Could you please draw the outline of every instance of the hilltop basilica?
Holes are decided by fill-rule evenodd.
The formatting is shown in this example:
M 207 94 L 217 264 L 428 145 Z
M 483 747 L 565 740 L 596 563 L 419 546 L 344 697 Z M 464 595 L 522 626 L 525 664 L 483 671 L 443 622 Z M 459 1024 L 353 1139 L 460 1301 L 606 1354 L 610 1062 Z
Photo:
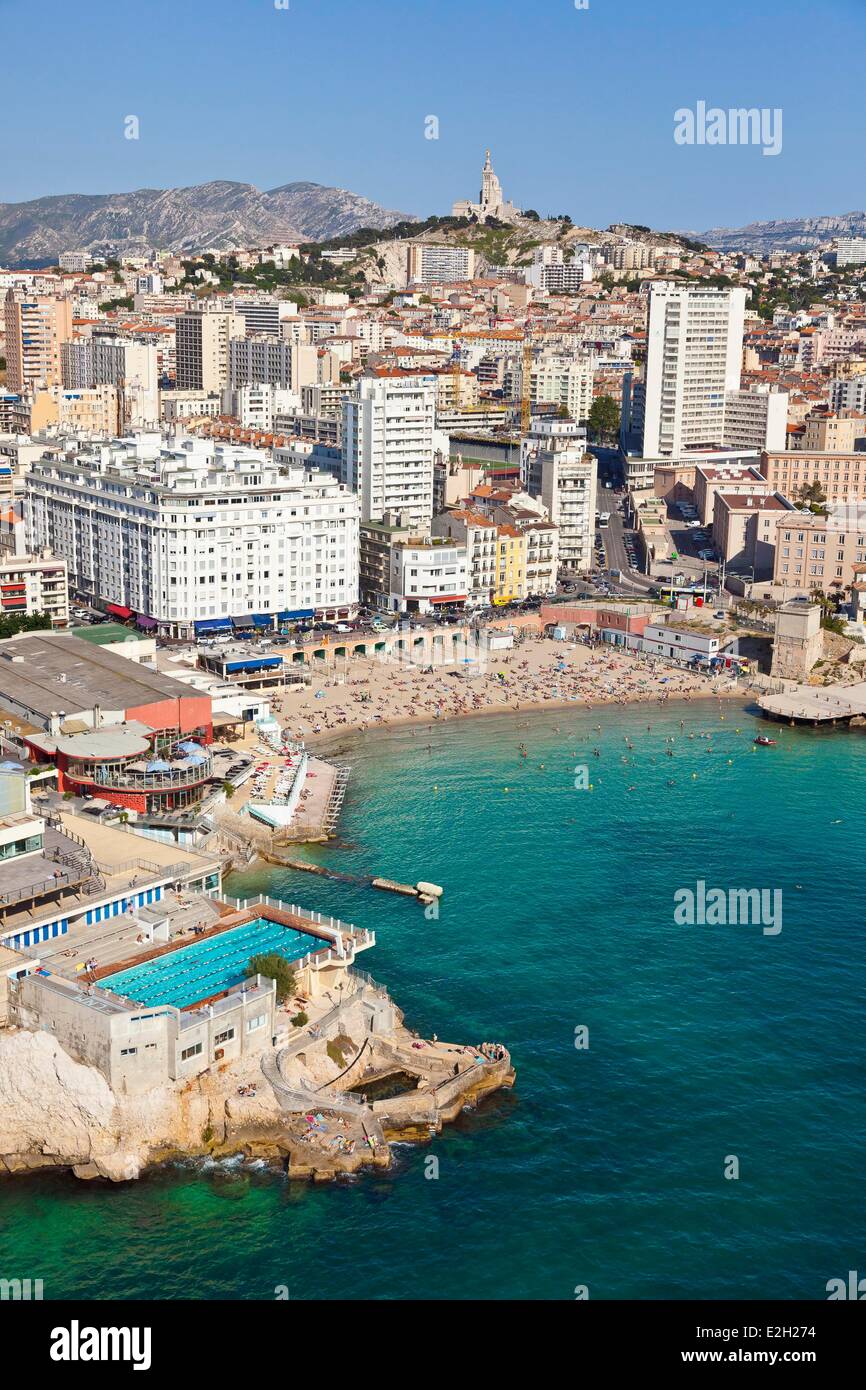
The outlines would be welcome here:
M 480 221 L 490 216 L 506 222 L 521 216 L 521 211 L 511 203 L 504 200 L 500 182 L 492 167 L 490 150 L 486 150 L 486 157 L 482 172 L 482 181 L 478 204 L 463 199 L 452 204 L 452 216 L 462 218 L 476 216 Z

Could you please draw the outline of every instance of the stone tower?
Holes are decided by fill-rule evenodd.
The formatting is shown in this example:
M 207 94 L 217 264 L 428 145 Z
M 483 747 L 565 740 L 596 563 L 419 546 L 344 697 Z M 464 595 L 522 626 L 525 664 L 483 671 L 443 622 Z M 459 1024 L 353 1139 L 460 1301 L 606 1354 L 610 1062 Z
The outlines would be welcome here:
M 772 658 L 771 675 L 776 678 L 806 681 L 814 665 L 821 657 L 823 649 L 823 638 L 821 626 L 821 607 L 805 597 L 799 597 L 784 603 L 777 613 Z
M 500 182 L 492 167 L 490 149 L 486 153 L 485 163 L 482 172 L 482 183 L 480 193 L 480 206 L 485 212 L 494 213 L 502 204 L 503 200 Z

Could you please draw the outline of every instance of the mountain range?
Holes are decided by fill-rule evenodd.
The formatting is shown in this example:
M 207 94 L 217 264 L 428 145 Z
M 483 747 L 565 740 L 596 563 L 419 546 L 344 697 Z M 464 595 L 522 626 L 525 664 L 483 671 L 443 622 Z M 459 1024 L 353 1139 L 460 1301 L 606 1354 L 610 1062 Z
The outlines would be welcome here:
M 764 254 L 772 252 L 791 252 L 819 247 L 837 237 L 863 237 L 866 233 L 866 212 L 855 211 L 844 214 L 787 220 L 758 221 L 739 228 L 715 227 L 705 232 L 688 234 L 716 249 L 759 252 Z
M 248 183 L 215 181 L 183 188 L 141 189 L 126 193 L 90 195 L 72 194 L 43 197 L 29 202 L 0 204 L 0 265 L 52 264 L 63 250 L 113 251 L 131 255 L 150 247 L 182 253 L 211 248 L 264 245 L 283 240 L 317 241 L 345 235 L 361 227 L 385 228 L 412 215 L 383 208 L 369 199 L 348 191 L 309 182 L 294 182 L 263 191 Z

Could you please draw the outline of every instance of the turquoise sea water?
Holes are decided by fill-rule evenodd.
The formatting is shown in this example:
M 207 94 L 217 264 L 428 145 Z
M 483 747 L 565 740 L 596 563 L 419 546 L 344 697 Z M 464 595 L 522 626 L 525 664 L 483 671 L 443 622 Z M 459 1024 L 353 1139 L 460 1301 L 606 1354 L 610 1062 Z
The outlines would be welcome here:
M 119 1188 L 48 1176 L 0 1183 L 0 1275 L 43 1277 L 46 1297 L 271 1298 L 280 1285 L 294 1298 L 571 1298 L 580 1284 L 595 1298 L 824 1298 L 826 1281 L 865 1266 L 866 1224 L 862 1174 L 866 1125 L 866 929 L 861 861 L 866 798 L 866 739 L 858 733 L 778 731 L 779 747 L 755 750 L 751 740 L 762 725 L 733 705 L 699 704 L 465 721 L 418 733 L 384 733 L 348 748 L 354 770 L 341 826 L 347 847 L 318 850 L 320 860 L 352 871 L 439 882 L 445 889 L 439 920 L 427 920 L 419 903 L 363 887 L 280 871 L 236 876 L 229 891 L 277 893 L 376 930 L 379 942 L 360 963 L 391 989 L 413 1027 L 448 1039 L 506 1041 L 519 1071 L 516 1090 L 494 1097 L 423 1148 L 400 1147 L 393 1172 L 318 1189 L 237 1164 L 173 1166 Z M 782 889 L 783 927 L 774 937 L 751 925 L 678 926 L 673 895 L 701 879 L 709 886 Z M 575 790 L 580 765 L 588 766 L 592 790 Z M 723 1176 L 732 1155 L 740 1162 L 737 1181 Z M 587 1050 L 574 1047 L 579 1027 L 590 1030 Z M 426 1178 L 429 1156 L 438 1158 L 439 1179 Z

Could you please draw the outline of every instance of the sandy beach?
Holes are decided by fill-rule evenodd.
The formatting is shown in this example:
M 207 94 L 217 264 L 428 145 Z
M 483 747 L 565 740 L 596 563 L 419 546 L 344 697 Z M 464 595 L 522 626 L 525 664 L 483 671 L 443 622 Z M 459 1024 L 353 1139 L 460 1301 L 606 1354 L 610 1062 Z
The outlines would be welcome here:
M 486 714 L 615 704 L 652 703 L 740 694 L 735 681 L 669 666 L 657 658 L 649 659 L 603 643 L 594 647 L 533 635 L 527 635 L 512 650 L 491 656 L 485 671 L 469 674 L 456 665 L 424 669 L 398 662 L 357 659 L 343 672 L 328 671 L 307 687 L 288 687 L 272 697 L 273 713 L 290 735 L 311 744 L 338 734 L 404 724 L 426 724 Z

